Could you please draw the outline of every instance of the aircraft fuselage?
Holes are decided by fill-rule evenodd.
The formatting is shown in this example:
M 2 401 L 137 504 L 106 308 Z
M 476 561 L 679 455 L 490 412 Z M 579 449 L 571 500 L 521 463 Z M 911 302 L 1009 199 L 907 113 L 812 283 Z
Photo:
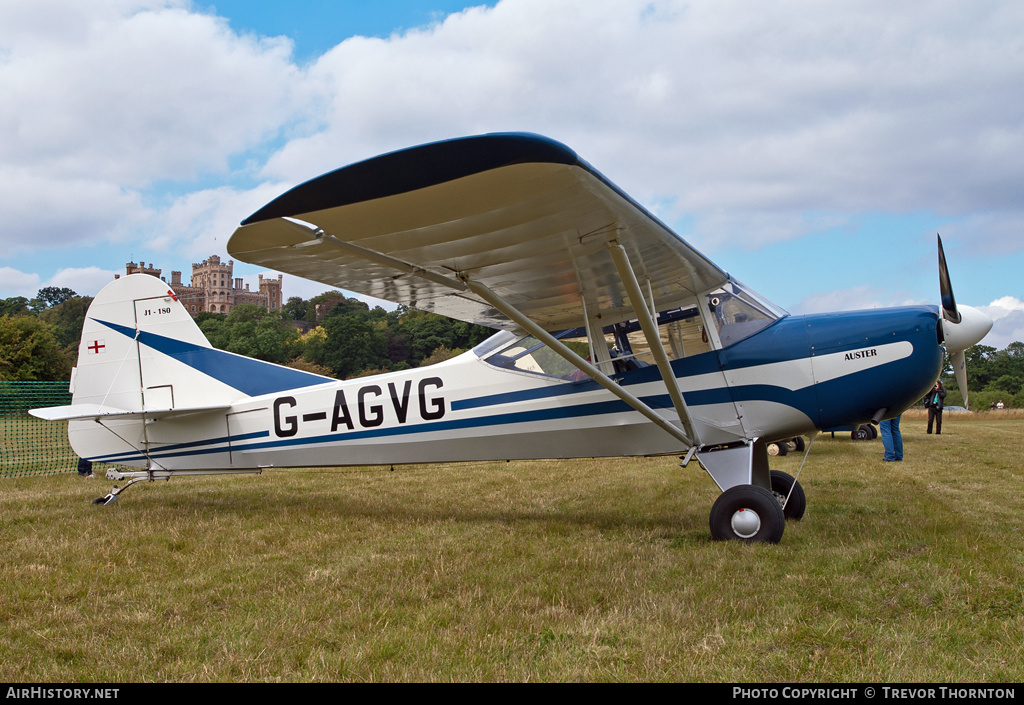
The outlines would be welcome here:
M 496 366 L 486 360 L 493 350 L 486 342 L 473 351 L 429 367 L 346 381 L 328 382 L 246 398 L 228 410 L 146 420 L 107 420 L 105 433 L 93 422 L 71 421 L 71 440 L 79 453 L 96 461 L 170 470 L 326 466 L 685 453 L 676 440 L 590 379 L 576 381 Z M 921 306 L 842 313 L 783 317 L 765 329 L 729 347 L 675 360 L 671 363 L 701 444 L 708 446 L 749 438 L 780 439 L 834 426 L 867 422 L 883 407 L 895 415 L 924 395 L 939 375 L 943 353 L 937 338 L 938 313 L 936 307 Z M 618 382 L 669 420 L 679 422 L 656 366 L 648 366 L 613 376 Z M 112 435 L 128 442 L 111 452 Z

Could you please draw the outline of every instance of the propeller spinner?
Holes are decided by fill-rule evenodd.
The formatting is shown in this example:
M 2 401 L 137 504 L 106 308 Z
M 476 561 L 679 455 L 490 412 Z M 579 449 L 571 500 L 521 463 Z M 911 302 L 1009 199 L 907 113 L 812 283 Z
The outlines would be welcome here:
M 982 340 L 992 327 L 993 321 L 978 309 L 968 306 L 957 306 L 953 292 L 940 235 L 938 237 L 938 246 L 939 280 L 942 314 L 942 324 L 945 348 L 950 357 L 956 379 L 963 396 L 965 406 L 969 407 L 965 360 L 965 350 Z

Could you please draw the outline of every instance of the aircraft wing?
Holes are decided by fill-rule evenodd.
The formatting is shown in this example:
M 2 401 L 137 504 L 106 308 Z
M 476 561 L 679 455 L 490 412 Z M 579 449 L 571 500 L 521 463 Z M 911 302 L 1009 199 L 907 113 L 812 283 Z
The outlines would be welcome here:
M 228 253 L 234 258 L 343 289 L 493 328 L 512 329 L 519 327 L 463 285 L 465 278 L 485 286 L 548 331 L 584 326 L 584 311 L 607 325 L 635 316 L 608 251 L 610 240 L 622 244 L 646 296 L 653 296 L 656 310 L 666 310 L 692 301 L 695 294 L 712 289 L 729 279 L 725 273 L 564 145 L 537 135 L 514 133 L 487 135 L 444 141 L 390 153 L 336 170 L 295 187 L 243 221 L 228 243 Z

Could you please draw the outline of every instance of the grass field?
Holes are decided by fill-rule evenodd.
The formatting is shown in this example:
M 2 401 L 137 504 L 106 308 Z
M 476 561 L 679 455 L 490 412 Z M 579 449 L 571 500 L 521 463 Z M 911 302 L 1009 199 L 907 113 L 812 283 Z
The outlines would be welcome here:
M 90 504 L 110 483 L 67 475 L 0 480 L 0 681 L 433 681 L 1020 682 L 1024 676 L 1024 514 L 1022 504 L 1024 417 L 983 415 L 946 416 L 943 436 L 925 436 L 923 418 L 903 417 L 906 461 L 883 464 L 881 443 L 819 436 L 801 477 L 809 501 L 805 519 L 788 525 L 782 544 L 751 546 L 711 542 L 706 519 L 717 489 L 696 465 L 681 469 L 676 458 L 496 463 L 293 471 L 139 484 L 108 508 Z M 800 456 L 772 458 L 772 466 L 795 474 Z

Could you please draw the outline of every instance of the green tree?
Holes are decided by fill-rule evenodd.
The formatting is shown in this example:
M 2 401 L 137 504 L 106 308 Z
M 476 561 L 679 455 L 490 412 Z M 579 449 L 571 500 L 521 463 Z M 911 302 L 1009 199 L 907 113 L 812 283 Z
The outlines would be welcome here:
M 76 350 L 80 339 L 87 311 L 93 299 L 76 295 L 68 298 L 58 304 L 39 313 L 39 318 L 53 326 L 55 335 L 59 344 Z
M 322 323 L 326 316 L 326 310 L 331 308 L 332 302 L 345 299 L 344 295 L 339 291 L 335 290 L 331 290 L 310 299 L 307 304 L 304 320 L 311 323 Z M 321 308 L 320 312 L 317 310 L 319 305 Z
M 417 366 L 434 351 L 442 347 L 452 349 L 458 347 L 451 320 L 439 315 L 417 310 L 410 310 L 400 318 L 400 330 L 404 335 L 410 356 L 410 361 Z
M 230 341 L 230 327 L 226 321 L 227 315 L 208 312 L 202 312 L 197 315 L 195 320 L 202 332 L 213 347 L 219 349 L 226 349 Z
M 281 309 L 286 319 L 301 321 L 305 320 L 309 303 L 300 297 L 290 297 Z
M 32 313 L 29 307 L 30 301 L 24 297 L 19 296 L 0 300 L 0 315 L 23 315 Z
M 386 356 L 388 341 L 382 327 L 364 317 L 357 315 L 333 315 L 323 322 L 327 337 L 324 347 L 323 364 L 332 369 L 339 378 L 349 378 L 369 368 L 387 368 L 389 361 Z
M 298 331 L 285 320 L 279 310 L 267 310 L 255 304 L 241 304 L 234 307 L 225 320 L 227 331 L 227 342 L 223 349 L 231 352 L 266 361 L 283 364 L 293 358 L 295 343 L 299 336 Z
M 60 288 L 56 287 L 44 287 L 37 292 L 37 296 L 32 300 L 32 306 L 37 312 L 45 309 L 54 307 L 73 297 L 77 297 L 77 293 L 70 289 L 65 287 Z
M 5 316 L 0 317 L 0 379 L 15 381 L 56 381 L 69 379 L 72 365 L 71 358 L 58 342 L 54 334 L 53 327 L 34 316 Z
M 1022 384 L 1024 381 L 1021 377 L 1010 374 L 1005 374 L 990 382 L 985 388 L 986 391 L 990 391 L 1003 392 L 1009 395 L 1014 395 L 1021 390 Z

